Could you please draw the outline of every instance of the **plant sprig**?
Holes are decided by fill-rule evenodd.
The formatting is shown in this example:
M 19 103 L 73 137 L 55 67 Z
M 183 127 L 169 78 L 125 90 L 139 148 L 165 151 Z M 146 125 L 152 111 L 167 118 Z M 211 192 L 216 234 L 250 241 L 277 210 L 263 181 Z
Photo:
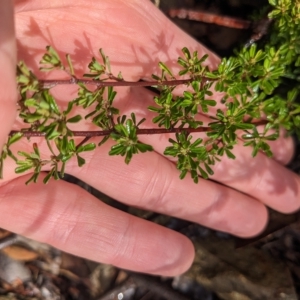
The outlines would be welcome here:
M 235 160 L 234 149 L 239 137 L 243 137 L 245 147 L 252 147 L 252 156 L 255 157 L 259 152 L 263 152 L 268 156 L 272 156 L 269 142 L 278 139 L 280 128 L 285 128 L 289 134 L 297 134 L 300 139 L 300 113 L 299 92 L 300 70 L 300 0 L 269 0 L 270 6 L 268 17 L 272 21 L 269 36 L 257 43 L 250 43 L 235 52 L 234 56 L 223 58 L 216 70 L 211 70 L 206 63 L 208 55 L 199 57 L 197 51 L 191 52 L 185 46 L 182 50 L 182 57 L 177 58 L 180 70 L 177 76 L 163 61 L 158 64 L 162 74 L 153 74 L 151 80 L 135 82 L 126 81 L 120 72 L 116 75 L 112 73 L 110 61 L 101 48 L 99 58 L 93 57 L 88 65 L 89 71 L 81 78 L 75 73 L 71 56 L 66 54 L 66 66 L 57 51 L 49 45 L 40 62 L 42 71 L 50 72 L 57 69 L 67 73 L 70 78 L 66 80 L 41 80 L 21 61 L 17 68 L 17 79 L 19 94 L 19 118 L 24 122 L 24 128 L 11 132 L 0 156 L 0 174 L 2 179 L 4 161 L 9 157 L 17 163 L 15 173 L 34 172 L 26 183 L 37 182 L 40 172 L 45 169 L 49 171 L 43 182 L 47 183 L 52 177 L 56 180 L 63 176 L 68 162 L 75 157 L 79 168 L 86 163 L 81 153 L 94 150 L 110 140 L 113 144 L 108 154 L 123 156 L 127 165 L 137 154 L 155 150 L 152 146 L 141 142 L 139 136 L 143 134 L 154 134 L 175 133 L 174 138 L 169 139 L 169 144 L 163 154 L 177 158 L 177 166 L 182 180 L 189 173 L 196 184 L 200 177 L 207 178 L 213 175 L 213 166 L 225 156 Z M 154 97 L 153 105 L 146 108 L 154 114 L 152 128 L 144 128 L 144 119 L 137 121 L 135 114 L 125 115 L 114 105 L 117 97 L 116 86 L 153 86 L 160 92 Z M 39 136 L 44 138 L 51 154 L 49 158 L 43 158 L 37 145 L 33 143 L 33 152 L 18 151 L 14 154 L 10 147 L 24 137 L 29 138 L 33 136 Z M 78 86 L 77 96 L 70 100 L 66 109 L 62 110 L 50 89 L 59 84 L 74 84 Z M 99 129 L 95 131 L 74 131 L 70 125 L 76 123 L 79 128 L 82 121 L 89 121 Z M 204 126 L 198 114 L 207 114 L 212 121 Z M 174 91 L 177 85 L 185 85 L 187 89 L 180 95 L 175 95 Z M 220 104 L 214 98 L 215 92 L 223 92 L 223 97 Z M 88 141 L 91 137 L 103 136 L 97 145 Z M 88 112 L 82 114 L 75 113 L 77 106 Z M 206 133 L 202 138 L 193 137 L 193 133 Z M 262 125 L 263 129 L 258 132 L 257 125 Z M 84 139 L 78 142 L 77 137 L 82 135 Z

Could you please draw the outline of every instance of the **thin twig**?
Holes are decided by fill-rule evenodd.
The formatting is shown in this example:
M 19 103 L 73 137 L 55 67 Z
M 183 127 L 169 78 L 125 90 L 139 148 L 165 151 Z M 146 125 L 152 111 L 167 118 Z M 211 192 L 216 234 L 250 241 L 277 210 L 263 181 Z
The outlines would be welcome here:
M 168 129 L 162 128 L 137 129 L 137 135 L 157 134 L 174 133 L 179 133 L 183 131 L 185 131 L 189 133 L 196 132 L 207 132 L 211 130 L 210 127 L 201 127 L 197 128 L 172 128 Z M 111 134 L 111 133 L 116 131 L 113 129 L 108 129 L 110 130 L 96 131 L 72 131 L 73 136 L 80 137 L 87 137 L 92 138 L 90 137 L 107 136 Z M 46 135 L 47 134 L 43 132 L 33 131 L 26 131 L 22 132 L 24 137 L 42 137 Z M 21 131 L 17 131 L 15 130 L 10 132 L 10 136 L 11 136 Z
M 100 297 L 98 300 L 105 300 L 118 299 L 123 299 L 118 297 L 124 297 L 123 293 L 124 294 L 129 291 L 132 290 L 135 292 L 137 286 L 135 283 L 134 284 L 130 278 L 127 278 L 122 284 L 115 287 L 110 290 Z
M 249 29 L 251 25 L 251 21 L 241 19 L 232 17 L 218 15 L 216 14 L 210 13 L 203 11 L 198 11 L 186 9 L 172 9 L 168 12 L 171 17 L 176 17 L 182 19 L 186 19 L 203 22 L 207 23 L 211 23 L 226 27 L 240 29 Z
M 189 300 L 185 296 L 181 295 L 178 291 L 174 290 L 167 285 L 155 279 L 155 277 L 148 276 L 131 272 L 127 272 L 130 274 L 130 277 L 133 281 L 135 283 L 139 286 L 146 288 L 150 291 L 155 295 L 159 297 L 162 297 L 166 299 L 179 300 Z
M 249 41 L 245 45 L 245 47 L 248 47 L 259 40 L 268 33 L 268 30 L 273 20 L 267 17 L 264 18 L 258 21 L 252 22 L 250 21 L 232 17 L 224 16 L 219 15 L 202 11 L 198 11 L 186 9 L 172 9 L 169 11 L 169 15 L 174 18 L 174 17 L 207 23 L 210 23 L 226 27 L 240 29 L 248 29 L 253 27 L 253 33 Z
M 88 141 L 91 137 L 90 136 L 86 136 L 76 147 L 77 149 Z
M 184 131 L 188 133 L 203 132 L 207 132 L 213 130 L 209 127 L 187 128 L 182 128 L 178 127 L 176 128 L 172 128 L 168 129 L 164 128 L 153 128 L 137 129 L 137 135 L 147 135 L 173 133 L 179 133 Z M 88 138 L 87 140 L 92 137 L 107 136 L 116 131 L 113 129 L 114 128 L 106 130 L 98 131 L 72 131 L 73 136 L 78 137 L 84 137 Z M 46 136 L 46 133 L 37 131 L 23 131 L 14 130 L 10 132 L 9 137 L 17 133 L 22 132 L 23 137 L 41 137 Z M 256 126 L 268 124 L 266 120 L 261 120 L 250 123 Z M 83 142 L 86 142 L 85 138 Z
M 245 47 L 249 47 L 250 46 L 254 43 L 260 40 L 263 36 L 267 35 L 268 32 L 271 24 L 272 24 L 273 20 L 267 17 L 254 23 L 254 29 L 249 41 L 245 44 Z
M 10 234 L 10 235 L 5 237 L 1 239 L 0 240 L 0 250 L 12 245 L 16 243 L 18 239 L 18 236 L 15 234 Z
M 122 86 L 124 87 L 128 86 L 133 87 L 159 86 L 174 86 L 191 83 L 194 79 L 169 80 L 165 81 L 136 81 L 138 82 L 130 81 L 105 81 L 86 79 L 81 79 L 72 77 L 72 78 L 64 80 L 39 80 L 40 85 L 44 88 L 52 88 L 58 85 L 80 84 L 78 83 L 89 85 L 94 85 L 98 87 L 110 87 L 108 86 L 118 87 Z M 208 80 L 212 81 L 213 80 L 203 77 L 203 80 Z

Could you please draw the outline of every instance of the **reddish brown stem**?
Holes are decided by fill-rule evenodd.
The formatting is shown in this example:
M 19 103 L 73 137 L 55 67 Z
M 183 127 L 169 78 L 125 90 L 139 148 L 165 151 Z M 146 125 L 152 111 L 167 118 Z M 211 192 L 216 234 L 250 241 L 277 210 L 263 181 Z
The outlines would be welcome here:
M 137 131 L 137 135 L 155 134 L 174 133 L 178 133 L 184 131 L 189 132 L 187 133 L 200 132 L 206 132 L 211 130 L 210 127 L 200 127 L 198 128 L 169 128 L 171 129 L 160 128 L 138 129 Z M 114 129 L 108 129 L 110 130 L 94 131 L 72 131 L 74 137 L 92 137 L 105 136 L 110 135 L 113 131 L 114 133 Z M 42 132 L 32 131 L 26 131 L 22 132 L 24 137 L 42 137 L 46 135 L 46 134 Z M 19 132 L 21 131 L 10 131 L 10 136 Z
M 76 147 L 77 149 L 82 145 L 86 143 L 91 137 L 90 136 L 86 136 Z
M 47 88 L 51 88 L 58 85 L 76 84 L 80 83 L 88 85 L 95 85 L 98 87 L 106 87 L 110 86 L 119 87 L 121 86 L 126 87 L 124 86 L 136 87 L 159 86 L 164 86 L 162 85 L 170 86 L 174 86 L 191 83 L 194 80 L 192 79 L 170 80 L 166 81 L 139 81 L 135 82 L 131 81 L 105 81 L 86 79 L 79 79 L 72 77 L 72 78 L 64 80 L 40 80 L 39 82 L 42 87 Z M 203 77 L 203 80 L 208 80 L 207 78 Z
M 180 128 L 176 127 L 178 128 L 172 128 L 168 129 L 164 128 L 155 128 L 137 129 L 137 135 L 159 134 L 172 133 L 179 133 L 184 131 L 189 133 L 198 132 L 206 132 L 211 131 L 210 127 L 188 128 Z M 114 129 L 107 129 L 109 130 L 95 131 L 72 131 L 74 137 L 84 137 L 88 138 L 100 136 L 105 136 L 110 135 L 113 131 L 114 133 Z M 27 131 L 21 132 L 23 131 L 12 130 L 9 135 L 11 136 L 17 133 L 22 132 L 24 137 L 42 137 L 46 135 L 45 133 L 36 131 Z M 259 120 L 261 121 L 255 121 L 251 124 L 253 124 L 256 126 L 262 125 L 266 125 L 268 121 L 264 120 Z
M 175 17 L 183 19 L 187 19 L 197 21 L 216 24 L 222 26 L 239 29 L 246 29 L 250 28 L 251 24 L 251 22 L 250 21 L 226 16 L 223 16 L 203 11 L 198 11 L 186 9 L 172 9 L 169 11 L 169 15 L 174 18 Z

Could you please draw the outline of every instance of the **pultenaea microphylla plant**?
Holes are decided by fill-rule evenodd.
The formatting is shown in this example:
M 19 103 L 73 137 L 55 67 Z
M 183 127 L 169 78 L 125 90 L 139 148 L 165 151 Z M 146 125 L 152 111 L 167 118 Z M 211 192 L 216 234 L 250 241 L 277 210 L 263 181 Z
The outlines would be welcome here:
M 37 181 L 43 166 L 48 165 L 50 170 L 44 180 L 46 184 L 51 178 L 58 179 L 64 175 L 66 164 L 72 158 L 76 156 L 79 168 L 85 164 L 84 152 L 94 150 L 110 139 L 115 141 L 108 154 L 124 156 L 127 165 L 131 160 L 133 155 L 153 150 L 152 146 L 141 142 L 138 137 L 143 134 L 154 134 L 175 133 L 175 137 L 169 140 L 170 144 L 164 151 L 165 155 L 177 158 L 177 167 L 182 179 L 189 173 L 196 184 L 199 177 L 207 178 L 213 174 L 213 165 L 225 155 L 231 159 L 235 158 L 232 150 L 237 143 L 237 131 L 241 132 L 245 147 L 252 147 L 253 158 L 260 150 L 268 156 L 273 156 L 268 142 L 278 139 L 280 127 L 284 128 L 291 134 L 296 134 L 300 139 L 300 105 L 299 101 L 300 61 L 300 0 L 269 0 L 268 18 L 272 20 L 268 35 L 258 43 L 255 38 L 229 58 L 223 58 L 216 70 L 210 70 L 204 63 L 208 56 L 198 57 L 197 52 L 192 53 L 186 48 L 182 48 L 182 57 L 177 58 L 181 70 L 177 76 L 162 62 L 158 63 L 162 74 L 152 76 L 151 81 L 128 82 L 120 74 L 112 75 L 109 59 L 100 48 L 99 59 L 93 57 L 89 65 L 89 73 L 80 78 L 75 74 L 70 55 L 66 55 L 67 65 L 63 64 L 57 52 L 50 45 L 41 60 L 41 70 L 49 72 L 59 69 L 69 73 L 70 80 L 39 80 L 22 61 L 17 66 L 17 79 L 20 96 L 18 103 L 20 116 L 25 126 L 19 131 L 12 131 L 1 154 L 1 178 L 4 161 L 9 157 L 16 162 L 16 174 L 32 170 L 33 174 L 27 183 Z M 124 115 L 113 105 L 117 95 L 115 86 L 153 86 L 160 92 L 154 97 L 154 105 L 146 108 L 155 113 L 153 128 L 139 128 L 145 120 L 137 120 L 135 114 Z M 37 144 L 33 143 L 33 150 L 29 153 L 20 151 L 14 154 L 10 146 L 23 138 L 29 138 L 35 136 L 44 137 L 52 155 L 47 159 L 42 158 Z M 70 100 L 65 110 L 60 109 L 54 96 L 51 92 L 51 88 L 62 84 L 75 84 L 79 87 L 77 96 Z M 210 114 L 211 122 L 205 126 L 196 117 L 199 113 L 206 114 L 217 103 L 214 99 L 214 91 L 223 92 L 222 109 L 218 109 L 214 115 Z M 74 131 L 69 128 L 69 124 L 77 123 L 79 128 L 84 118 L 99 127 L 99 131 Z M 174 95 L 174 90 L 178 84 L 187 86 L 182 95 Z M 194 132 L 206 132 L 206 139 L 193 138 Z M 77 107 L 85 108 L 88 113 L 73 115 Z M 98 145 L 88 141 L 92 137 L 99 137 Z M 76 142 L 75 136 L 83 136 L 81 142 Z M 257 131 L 257 125 L 263 125 L 263 131 Z

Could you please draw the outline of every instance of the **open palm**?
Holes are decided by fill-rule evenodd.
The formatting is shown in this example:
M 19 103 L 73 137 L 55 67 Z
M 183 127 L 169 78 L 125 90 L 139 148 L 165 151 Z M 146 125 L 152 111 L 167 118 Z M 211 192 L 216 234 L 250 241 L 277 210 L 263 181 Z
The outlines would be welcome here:
M 299 208 L 300 179 L 282 166 L 292 157 L 292 140 L 283 138 L 273 143 L 274 159 L 270 159 L 261 154 L 252 160 L 251 150 L 239 145 L 235 148 L 236 161 L 224 160 L 215 167 L 214 181 L 200 180 L 196 186 L 190 178 L 180 181 L 178 172 L 172 161 L 162 155 L 169 136 L 165 135 L 140 137 L 143 142 L 151 143 L 156 151 L 136 156 L 128 166 L 123 163 L 123 158 L 111 157 L 107 154 L 112 144 L 109 142 L 86 156 L 87 164 L 80 169 L 71 161 L 66 171 L 106 194 L 126 204 L 174 216 L 202 224 L 209 227 L 245 237 L 255 235 L 263 229 L 267 221 L 266 205 L 283 212 L 292 212 Z M 180 234 L 112 208 L 99 201 L 81 188 L 62 181 L 57 182 L 51 181 L 46 187 L 40 182 L 25 187 L 24 183 L 30 174 L 18 177 L 14 173 L 13 162 L 7 162 L 4 172 L 5 178 L 0 187 L 0 227 L 19 233 L 80 256 L 137 271 L 165 275 L 176 275 L 186 270 L 193 260 L 194 252 L 191 242 Z M 120 70 L 126 80 L 136 81 L 158 72 L 157 63 L 162 60 L 176 72 L 176 61 L 182 47 L 198 51 L 200 56 L 206 53 L 210 55 L 209 65 L 213 68 L 218 62 L 218 58 L 174 25 L 147 0 L 124 1 L 120 0 L 95 1 L 89 0 L 44 1 L 40 0 L 17 1 L 15 12 L 18 59 L 22 59 L 42 79 L 47 75 L 38 71 L 38 62 L 45 51 L 45 46 L 50 44 L 60 53 L 70 53 L 75 63 L 76 74 L 83 74 L 92 56 L 99 56 L 98 49 L 102 48 L 110 58 L 113 72 L 117 74 Z M 0 87 L 3 91 L 1 117 L 5 125 L 1 129 L 0 141 L 3 145 L 9 131 L 19 123 L 15 121 L 15 94 L 13 32 L 7 29 L 8 19 L 5 27 L 0 25 L 0 57 L 1 66 Z M 134 111 L 139 118 L 151 119 L 151 113 L 145 109 L 153 102 L 151 92 L 141 88 L 127 88 L 117 88 L 117 105 L 124 115 Z M 60 86 L 52 90 L 62 106 L 76 96 L 74 87 Z M 0 4 L 0 12 L 8 18 L 10 12 L 1 8 L 9 5 L 10 1 L 4 1 Z M 36 141 L 47 152 L 42 139 L 34 138 L 31 142 Z M 25 140 L 21 146 L 29 151 L 31 145 Z M 58 72 L 54 76 L 67 76 Z M 215 95 L 215 100 L 220 99 L 221 95 Z

